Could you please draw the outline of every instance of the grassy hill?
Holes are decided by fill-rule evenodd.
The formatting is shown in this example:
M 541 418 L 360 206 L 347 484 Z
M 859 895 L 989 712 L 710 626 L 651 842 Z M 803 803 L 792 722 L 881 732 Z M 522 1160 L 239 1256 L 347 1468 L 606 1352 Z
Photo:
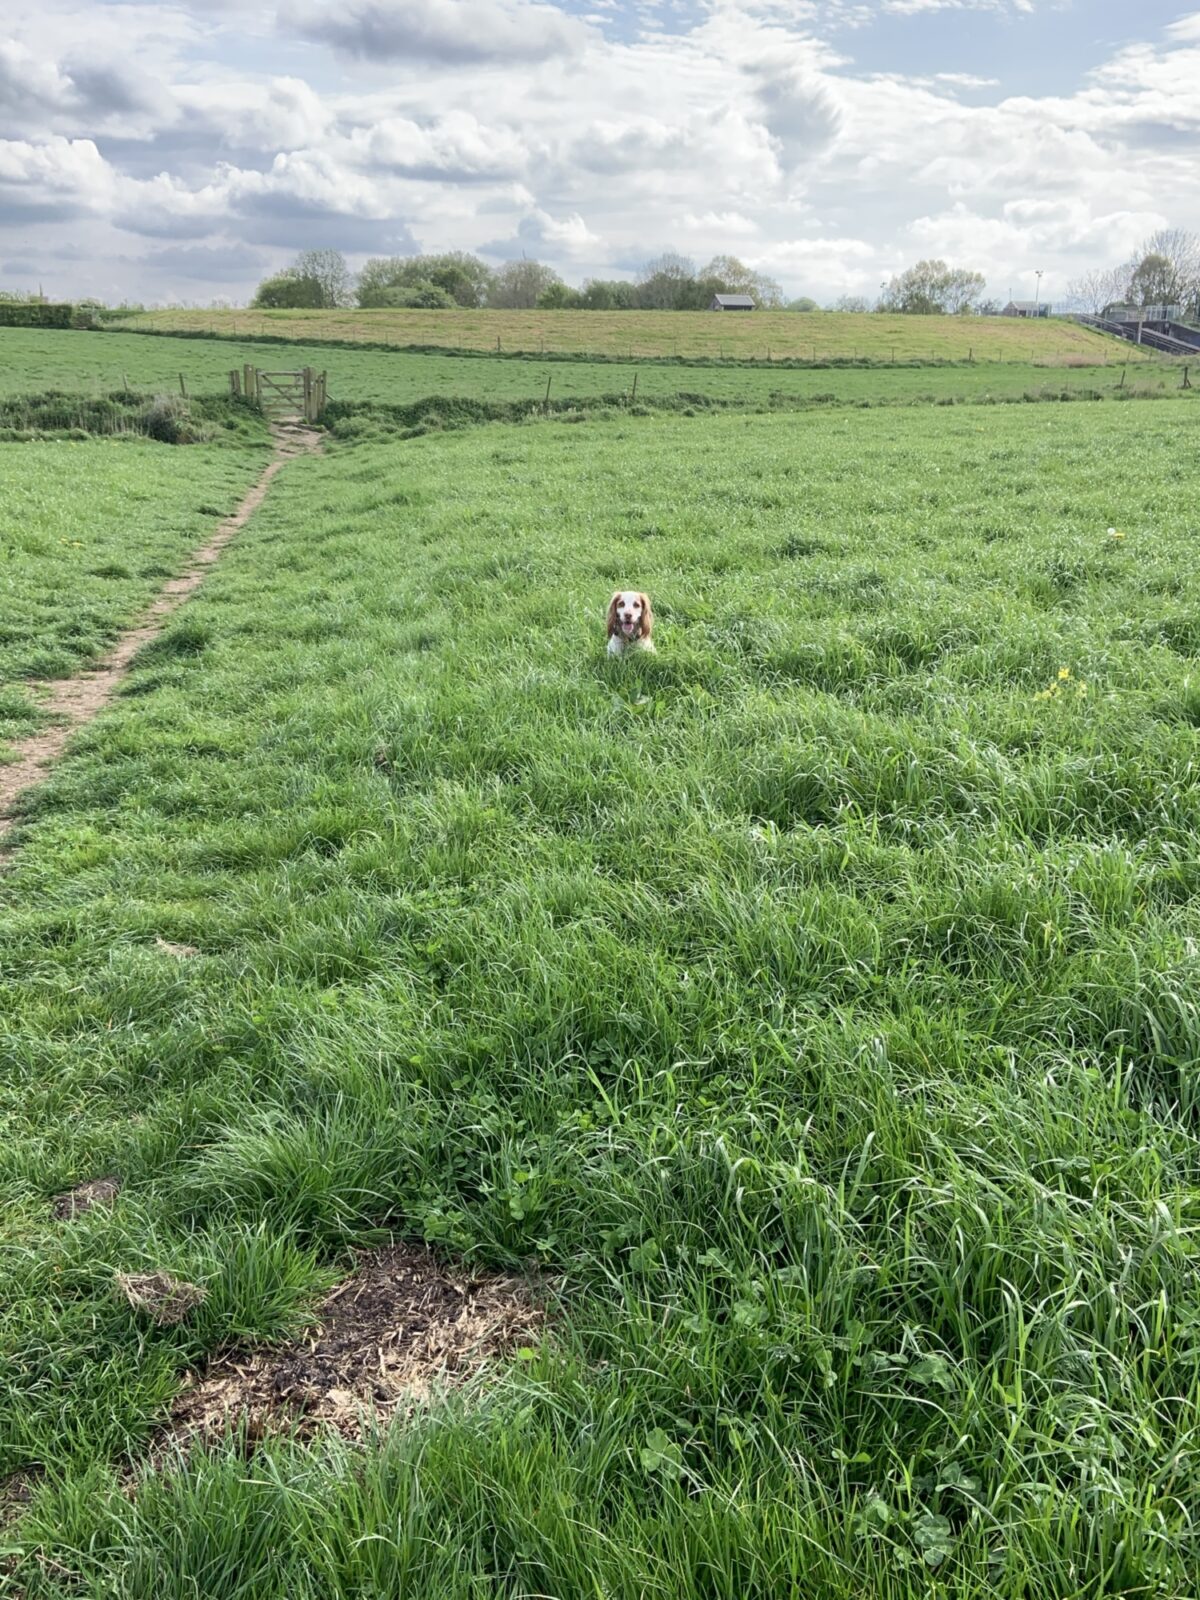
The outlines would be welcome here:
M 1122 359 L 1132 354 L 1112 339 L 1064 320 L 1028 321 L 998 317 L 968 318 L 863 314 L 754 312 L 750 314 L 455 311 L 252 311 L 167 310 L 149 312 L 113 327 L 146 331 L 204 333 L 228 337 L 267 335 L 304 342 L 325 340 L 485 350 L 636 356 L 819 360 L 922 361 L 1010 361 L 1061 364 Z

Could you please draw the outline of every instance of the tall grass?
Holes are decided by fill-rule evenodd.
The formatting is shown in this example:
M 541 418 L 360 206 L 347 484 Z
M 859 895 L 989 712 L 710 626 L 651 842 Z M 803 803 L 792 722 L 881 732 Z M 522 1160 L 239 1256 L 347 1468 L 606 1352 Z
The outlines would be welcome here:
M 293 465 L 111 712 L 27 808 L 22 848 L 4 880 L 0 1189 L 7 1204 L 0 1329 L 10 1365 L 0 1397 L 0 1470 L 42 1470 L 29 1515 L 5 1536 L 29 1595 L 464 1596 L 1183 1597 L 1194 1588 L 1198 1494 L 1197 827 L 1193 458 L 1182 404 L 788 417 L 651 418 L 482 430 L 353 448 Z M 123 1482 L 186 1364 L 215 1349 L 294 1328 L 353 1243 L 390 1230 L 499 1266 L 540 1265 L 559 1305 L 546 1346 L 458 1403 L 430 1408 L 363 1449 L 238 1441 Z M 110 1288 L 115 1270 L 171 1269 L 210 1292 L 181 1328 L 140 1330 Z M 623 582 L 649 588 L 661 621 L 658 656 L 612 663 L 599 633 L 606 593 Z M 45 1197 L 107 1171 L 126 1183 L 113 1211 L 52 1224 Z

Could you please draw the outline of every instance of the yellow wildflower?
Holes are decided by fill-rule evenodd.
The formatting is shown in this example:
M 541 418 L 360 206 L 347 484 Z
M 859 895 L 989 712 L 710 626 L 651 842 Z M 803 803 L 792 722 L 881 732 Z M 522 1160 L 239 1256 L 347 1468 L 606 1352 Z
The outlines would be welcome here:
M 1058 678 L 1060 682 L 1067 680 L 1071 677 L 1071 670 L 1068 666 L 1064 666 L 1059 669 Z

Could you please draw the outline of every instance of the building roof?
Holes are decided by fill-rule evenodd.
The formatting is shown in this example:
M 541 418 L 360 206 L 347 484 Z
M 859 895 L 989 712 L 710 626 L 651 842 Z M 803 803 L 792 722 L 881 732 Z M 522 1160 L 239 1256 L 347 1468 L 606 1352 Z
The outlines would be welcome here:
M 745 307 L 753 307 L 755 303 L 751 296 L 742 294 L 715 294 L 713 298 L 714 302 L 724 307 L 736 308 Z

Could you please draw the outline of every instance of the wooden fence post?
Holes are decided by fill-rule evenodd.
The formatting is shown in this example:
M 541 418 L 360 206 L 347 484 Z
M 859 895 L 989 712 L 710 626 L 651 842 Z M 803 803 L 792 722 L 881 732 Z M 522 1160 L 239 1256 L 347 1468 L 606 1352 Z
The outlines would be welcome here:
M 182 397 L 186 399 L 188 396 L 185 380 L 183 373 L 179 373 L 179 378 L 180 390 Z
M 235 368 L 230 370 L 229 374 L 231 394 L 236 397 L 240 396 L 241 390 L 241 378 L 238 370 Z
M 311 422 L 315 420 L 314 414 L 314 371 L 312 367 L 306 366 L 301 370 L 302 388 L 302 402 L 303 414 L 306 421 Z

